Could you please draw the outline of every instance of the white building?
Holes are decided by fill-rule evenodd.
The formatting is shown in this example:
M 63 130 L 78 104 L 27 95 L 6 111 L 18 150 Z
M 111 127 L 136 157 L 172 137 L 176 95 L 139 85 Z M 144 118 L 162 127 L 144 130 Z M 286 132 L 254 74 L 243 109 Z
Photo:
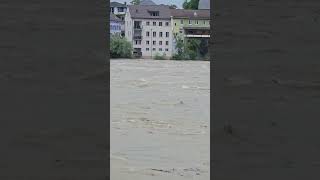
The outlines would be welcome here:
M 122 4 L 118 2 L 111 2 L 110 5 L 110 12 L 113 14 L 118 16 L 119 17 L 123 16 L 123 18 L 127 10 L 127 6 L 126 3 Z
M 172 56 L 172 52 L 173 48 L 172 43 L 173 38 L 171 22 L 171 18 L 169 6 L 165 5 L 129 5 L 125 18 L 125 37 L 132 43 L 133 47 L 133 54 L 137 56 L 148 57 L 152 57 L 156 55 L 164 55 L 168 58 Z

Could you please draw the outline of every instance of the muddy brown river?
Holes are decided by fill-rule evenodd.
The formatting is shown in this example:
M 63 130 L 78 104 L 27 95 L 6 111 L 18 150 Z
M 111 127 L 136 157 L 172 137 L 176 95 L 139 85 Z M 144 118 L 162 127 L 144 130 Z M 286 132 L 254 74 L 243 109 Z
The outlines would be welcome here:
M 166 61 L 144 60 L 134 60 L 111 60 L 111 132 L 111 162 L 111 180 L 130 180 L 134 179 L 139 180 L 176 180 L 185 179 L 210 180 L 210 117 L 210 63 L 203 61 Z

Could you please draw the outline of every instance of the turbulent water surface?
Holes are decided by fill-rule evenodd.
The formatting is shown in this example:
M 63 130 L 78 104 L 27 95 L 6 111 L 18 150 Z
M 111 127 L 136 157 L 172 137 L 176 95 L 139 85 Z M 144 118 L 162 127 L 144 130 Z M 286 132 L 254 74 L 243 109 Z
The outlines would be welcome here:
M 111 179 L 115 180 L 117 179 L 126 180 L 137 179 L 141 180 L 146 179 L 160 179 L 171 180 L 190 179 L 209 180 L 210 154 L 209 156 L 210 132 L 209 124 L 210 114 L 209 106 L 210 108 L 210 71 L 209 62 L 181 61 L 126 60 L 111 60 L 111 172 Z

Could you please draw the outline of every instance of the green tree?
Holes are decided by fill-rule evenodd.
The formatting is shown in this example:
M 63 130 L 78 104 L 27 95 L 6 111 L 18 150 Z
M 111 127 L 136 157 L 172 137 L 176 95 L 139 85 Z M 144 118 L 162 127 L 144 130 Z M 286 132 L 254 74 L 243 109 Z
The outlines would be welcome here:
M 183 4 L 183 8 L 186 9 L 190 9 L 197 10 L 198 9 L 199 1 L 200 0 L 188 0 L 190 1 L 186 0 L 185 1 Z
M 133 5 L 139 5 L 141 1 L 142 0 L 132 0 L 130 3 Z
M 118 35 L 112 35 L 110 39 L 111 40 L 110 45 L 110 54 L 111 58 L 131 58 L 132 54 L 132 44 L 126 40 L 127 39 Z
M 172 4 L 168 7 L 171 9 L 177 9 L 177 6 L 174 4 Z

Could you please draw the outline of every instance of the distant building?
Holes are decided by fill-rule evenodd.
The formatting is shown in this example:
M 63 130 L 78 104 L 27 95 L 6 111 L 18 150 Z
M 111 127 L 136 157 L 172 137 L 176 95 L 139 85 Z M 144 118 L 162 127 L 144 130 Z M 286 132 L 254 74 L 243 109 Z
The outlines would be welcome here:
M 125 15 L 127 10 L 127 5 L 125 2 L 124 4 L 117 2 L 111 2 L 110 5 L 110 11 L 113 15 L 114 14 L 121 19 L 124 20 Z
M 122 33 L 121 29 L 122 23 L 121 19 L 120 19 L 116 16 L 114 14 L 110 14 L 110 35 L 117 35 L 115 34 L 121 35 L 121 31 Z
M 171 9 L 172 22 L 173 28 L 173 32 L 175 36 L 180 36 L 184 38 L 210 38 L 210 10 L 195 10 L 175 9 Z
M 199 2 L 198 9 L 210 9 L 210 0 L 200 0 Z
M 175 38 L 173 40 L 173 46 L 175 47 L 176 43 L 175 39 L 177 38 L 175 37 L 179 37 L 184 41 L 186 41 L 193 38 L 193 39 L 197 39 L 201 40 L 203 44 L 206 44 L 205 48 L 206 47 L 205 51 L 207 51 L 208 44 L 210 37 L 210 10 L 195 10 L 175 9 L 171 9 L 171 23 L 173 28 L 173 34 Z
M 125 35 L 128 40 L 132 43 L 133 47 L 133 54 L 137 56 L 146 57 L 152 57 L 157 54 L 161 55 L 165 55 L 167 57 L 172 57 L 172 37 L 173 39 L 172 31 L 170 11 L 169 6 L 163 5 L 129 5 L 128 10 L 126 14 L 125 21 L 126 30 Z

